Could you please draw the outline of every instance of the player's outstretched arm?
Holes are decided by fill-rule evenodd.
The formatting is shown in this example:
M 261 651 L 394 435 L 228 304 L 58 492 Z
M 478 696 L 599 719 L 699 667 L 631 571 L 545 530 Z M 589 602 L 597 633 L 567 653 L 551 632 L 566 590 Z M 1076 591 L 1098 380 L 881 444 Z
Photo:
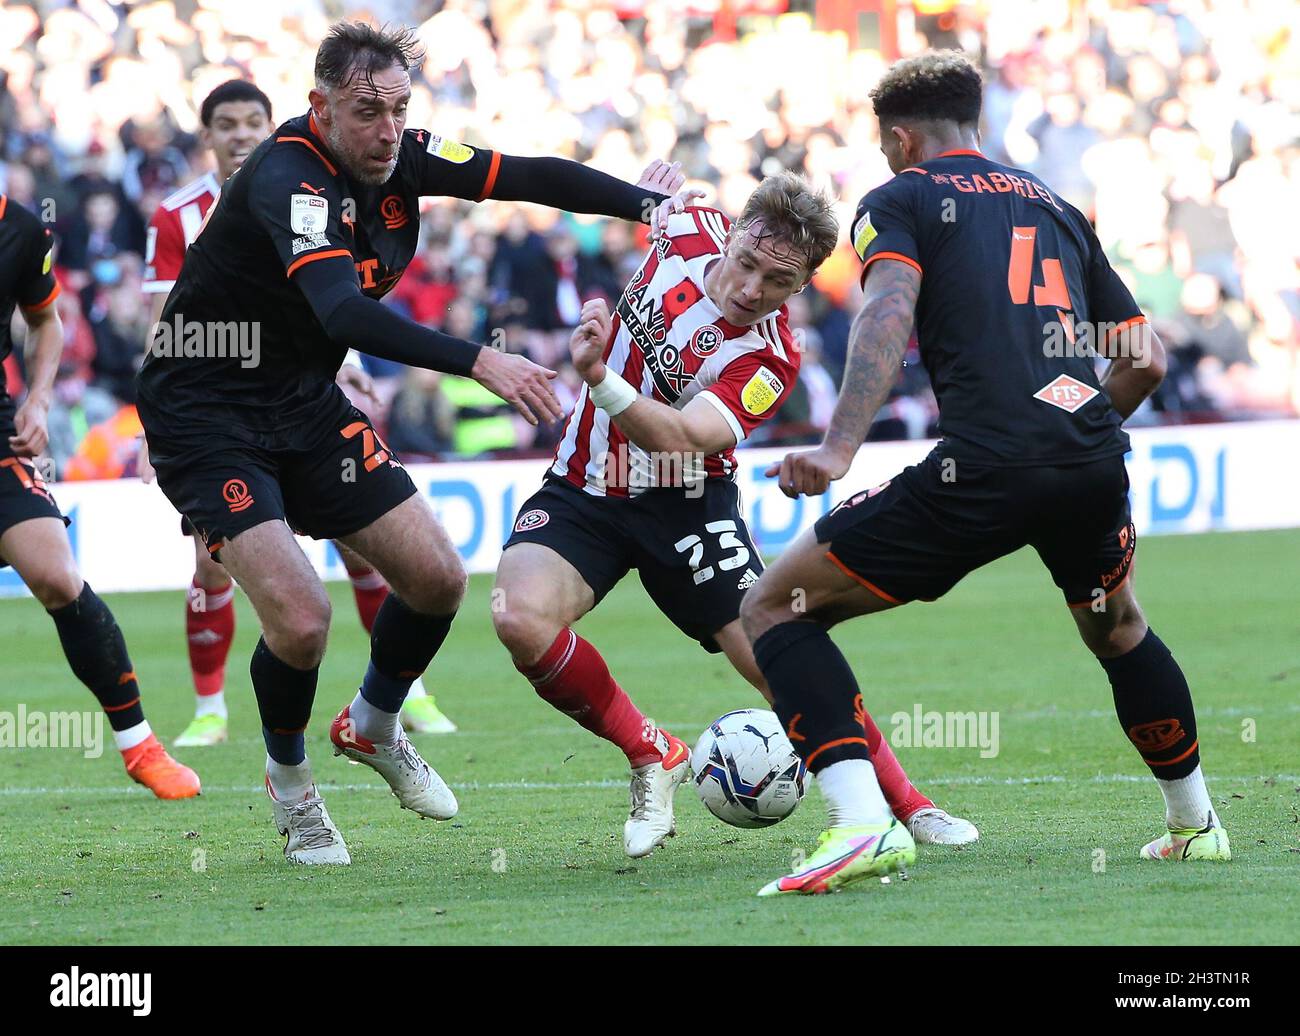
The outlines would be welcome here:
M 680 190 L 685 179 L 679 163 L 651 162 L 635 186 L 574 161 L 554 157 L 526 158 L 502 154 L 496 179 L 488 196 L 497 200 L 528 201 L 571 212 L 607 215 L 635 222 L 651 224 L 652 228 L 663 230 L 672 211 L 680 212 L 690 201 L 704 193 L 696 189 Z
M 717 409 L 698 397 L 680 411 L 642 394 L 607 368 L 602 358 L 613 326 L 608 307 L 604 299 L 593 299 L 584 304 L 579 323 L 571 338 L 570 349 L 575 367 L 589 387 L 593 402 L 610 414 L 611 419 L 633 444 L 653 453 L 677 456 L 714 454 L 737 444 L 736 434 Z
M 350 258 L 333 257 L 302 266 L 294 275 L 294 281 L 303 292 L 330 341 L 400 363 L 473 378 L 511 404 L 530 423 L 559 420 L 564 413 L 549 383 L 557 374 L 521 356 L 501 353 L 421 326 L 360 292 Z
M 1101 378 L 1101 384 L 1122 419 L 1127 419 L 1159 386 L 1163 380 L 1167 369 L 1166 354 L 1162 342 L 1145 320 L 1129 324 L 1118 331 L 1108 345 L 1106 354 L 1112 359 Z
M 866 279 L 864 303 L 850 330 L 847 363 L 836 408 L 822 445 L 814 451 L 790 454 L 766 471 L 767 477 L 778 477 L 781 491 L 790 498 L 826 493 L 831 482 L 842 477 L 848 470 L 875 417 L 897 379 L 912 327 L 922 274 L 911 265 L 894 259 L 879 259 L 870 265 Z

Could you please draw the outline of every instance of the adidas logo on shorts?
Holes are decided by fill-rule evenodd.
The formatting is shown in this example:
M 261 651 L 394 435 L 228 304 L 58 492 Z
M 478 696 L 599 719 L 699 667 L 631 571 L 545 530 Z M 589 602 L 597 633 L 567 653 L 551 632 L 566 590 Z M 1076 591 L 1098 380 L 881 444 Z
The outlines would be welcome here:
M 759 577 L 751 568 L 747 568 L 744 574 L 736 586 L 740 590 L 747 590 L 757 583 Z

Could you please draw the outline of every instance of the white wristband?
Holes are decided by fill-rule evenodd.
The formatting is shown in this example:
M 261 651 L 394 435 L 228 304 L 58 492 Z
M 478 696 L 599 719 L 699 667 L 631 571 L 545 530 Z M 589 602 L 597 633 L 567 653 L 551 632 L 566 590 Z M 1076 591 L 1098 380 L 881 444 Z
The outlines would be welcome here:
M 616 373 L 607 367 L 606 376 L 599 384 L 589 389 L 589 396 L 594 405 L 604 410 L 612 419 L 632 405 L 639 397 L 638 391 Z

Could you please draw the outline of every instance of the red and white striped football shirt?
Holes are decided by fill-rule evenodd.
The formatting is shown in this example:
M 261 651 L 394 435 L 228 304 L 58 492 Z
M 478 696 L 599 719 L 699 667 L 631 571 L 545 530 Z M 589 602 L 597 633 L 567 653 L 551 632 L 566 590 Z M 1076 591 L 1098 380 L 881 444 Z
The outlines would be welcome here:
M 181 269 L 185 251 L 197 236 L 207 212 L 218 196 L 220 188 L 215 176 L 210 172 L 165 198 L 150 221 L 147 234 L 143 291 L 150 294 L 170 292 Z
M 618 300 L 604 362 L 642 393 L 679 410 L 700 395 L 728 421 L 739 443 L 778 410 L 797 379 L 800 358 L 789 330 L 785 306 L 748 327 L 729 324 L 703 290 L 707 267 L 722 256 L 729 220 L 716 209 L 694 206 L 670 217 L 666 235 L 654 245 Z M 659 485 L 683 485 L 704 478 L 734 478 L 734 447 L 705 457 L 658 458 L 628 441 L 604 411 L 594 407 L 584 384 L 556 452 L 551 471 L 593 496 L 633 496 Z

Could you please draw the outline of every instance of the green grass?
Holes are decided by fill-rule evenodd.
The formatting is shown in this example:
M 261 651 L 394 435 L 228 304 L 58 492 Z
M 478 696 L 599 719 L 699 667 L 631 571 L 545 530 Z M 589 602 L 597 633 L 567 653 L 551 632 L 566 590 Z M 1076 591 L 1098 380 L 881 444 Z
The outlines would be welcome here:
M 430 672 L 430 684 L 463 733 L 416 740 L 461 798 L 461 816 L 437 827 L 401 811 L 374 774 L 330 756 L 325 735 L 328 719 L 353 694 L 367 651 L 346 584 L 334 585 L 335 625 L 308 743 L 333 816 L 355 859 L 350 869 L 298 869 L 285 862 L 260 785 L 263 754 L 246 668 L 257 626 L 242 596 L 226 692 L 233 712 L 229 745 L 177 753 L 200 771 L 206 791 L 199 801 L 161 803 L 125 778 L 111 744 L 93 761 L 72 750 L 7 750 L 0 754 L 0 942 L 9 943 L 716 943 L 1293 943 L 1300 928 L 1300 777 L 1300 611 L 1295 607 L 1300 531 L 1144 539 L 1137 585 L 1149 619 L 1178 656 L 1193 686 L 1210 788 L 1233 839 L 1234 863 L 1183 867 L 1139 862 L 1136 849 L 1161 829 L 1160 798 L 1117 726 L 1104 674 L 1079 645 L 1059 595 L 1033 555 L 1023 552 L 969 578 L 944 601 L 853 622 L 835 633 L 858 673 L 867 703 L 887 733 L 895 710 L 997 710 L 1001 753 L 987 760 L 971 749 L 900 749 L 898 755 L 923 791 L 981 826 L 982 842 L 964 851 L 925 846 L 909 880 L 858 886 L 839 896 L 758 901 L 753 893 L 814 842 L 825 815 L 815 790 L 791 819 L 768 831 L 734 831 L 707 815 L 688 787 L 677 796 L 680 835 L 650 859 L 629 862 L 620 851 L 627 790 L 621 756 L 539 701 L 496 643 L 487 618 L 490 581 L 476 577 L 456 628 Z M 758 702 L 719 658 L 706 656 L 656 614 L 632 579 L 580 626 L 646 712 L 690 741 L 720 712 Z M 153 727 L 170 740 L 192 710 L 179 593 L 110 597 L 129 642 Z M 86 709 L 91 700 L 67 671 L 48 620 L 32 600 L 0 601 L 0 709 Z

